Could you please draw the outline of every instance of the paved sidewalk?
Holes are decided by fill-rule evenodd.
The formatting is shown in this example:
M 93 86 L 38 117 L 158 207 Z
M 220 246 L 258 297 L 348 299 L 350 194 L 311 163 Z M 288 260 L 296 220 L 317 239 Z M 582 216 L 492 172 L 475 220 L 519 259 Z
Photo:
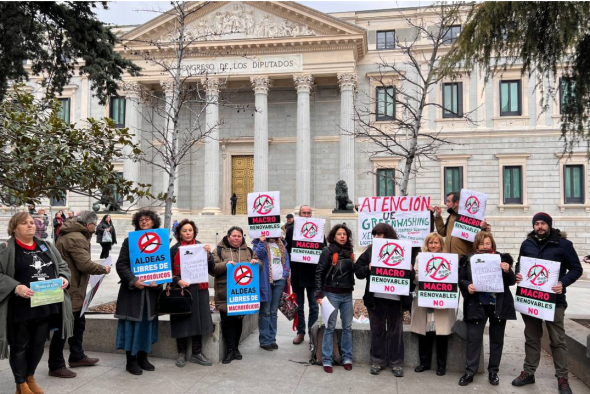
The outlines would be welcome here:
M 355 365 L 352 371 L 348 372 L 341 367 L 336 367 L 332 375 L 324 373 L 321 367 L 306 365 L 310 354 L 306 344 L 296 346 L 291 343 L 294 336 L 289 322 L 281 316 L 277 341 L 280 350 L 269 352 L 259 348 L 257 331 L 239 347 L 245 358 L 241 361 L 234 361 L 228 365 L 219 364 L 212 367 L 204 367 L 189 363 L 185 368 L 177 368 L 171 359 L 150 359 L 156 367 L 156 372 L 146 372 L 140 377 L 133 376 L 125 371 L 125 356 L 121 354 L 90 354 L 101 358 L 98 366 L 75 369 L 79 377 L 72 379 L 58 379 L 47 376 L 47 349 L 36 375 L 37 381 L 47 394 L 77 393 L 93 394 L 206 393 L 319 393 L 326 394 L 361 393 L 426 393 L 441 394 L 482 393 L 553 394 L 557 393 L 551 357 L 544 353 L 536 378 L 537 384 L 518 389 L 509 384 L 522 368 L 523 352 L 522 321 L 509 322 L 500 373 L 500 386 L 491 386 L 487 381 L 487 374 L 479 374 L 474 383 L 466 387 L 457 386 L 461 373 L 449 373 L 443 377 L 437 377 L 433 370 L 418 374 L 411 369 L 405 369 L 405 378 L 395 378 L 387 369 L 378 376 L 369 375 L 369 365 Z M 14 394 L 13 378 L 7 359 L 0 362 L 0 394 Z M 572 376 L 570 380 L 574 394 L 590 394 L 590 389 Z M 114 337 L 106 340 L 114 342 Z

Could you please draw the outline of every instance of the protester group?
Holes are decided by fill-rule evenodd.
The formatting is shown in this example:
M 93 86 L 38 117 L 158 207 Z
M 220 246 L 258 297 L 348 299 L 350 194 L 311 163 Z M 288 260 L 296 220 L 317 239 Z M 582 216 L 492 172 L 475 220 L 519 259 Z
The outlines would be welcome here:
M 532 217 L 532 232 L 524 236 L 517 261 L 508 253 L 501 253 L 485 216 L 485 194 L 464 190 L 446 195 L 447 220 L 443 221 L 441 209 L 422 197 L 370 197 L 358 200 L 358 244 L 362 253 L 356 258 L 352 230 L 342 222 L 327 228 L 325 219 L 312 218 L 312 207 L 304 205 L 281 226 L 279 192 L 248 194 L 248 235 L 252 240 L 250 248 L 243 229 L 233 225 L 214 248 L 197 240 L 198 228 L 191 219 L 176 220 L 171 233 L 176 242 L 171 248 L 169 229 L 162 229 L 159 215 L 152 210 L 140 209 L 131 217 L 134 230 L 124 239 L 115 267 L 120 280 L 115 316 L 118 320 L 115 346 L 126 352 L 126 370 L 136 376 L 156 369 L 147 358 L 159 336 L 158 315 L 170 314 L 171 336 L 176 339 L 177 353 L 176 366 L 183 367 L 189 362 L 211 367 L 203 351 L 203 339 L 213 333 L 214 325 L 209 300 L 209 276 L 214 277 L 214 305 L 220 316 L 225 349 L 223 365 L 243 358 L 239 348 L 245 316 L 258 314 L 260 349 L 277 351 L 277 323 L 279 310 L 292 321 L 296 334 L 292 344 L 301 345 L 309 335 L 312 363 L 320 365 L 327 374 L 338 364 L 348 371 L 353 370 L 353 292 L 356 279 L 367 280 L 363 300 L 369 314 L 371 374 L 376 375 L 389 368 L 398 379 L 404 376 L 403 315 L 411 311 L 411 331 L 418 336 L 419 364 L 414 370 L 418 374 L 432 369 L 433 347 L 436 351 L 436 376 L 446 375 L 450 335 L 466 340 L 465 372 L 458 382 L 463 387 L 474 381 L 480 364 L 485 327 L 489 320 L 488 382 L 498 386 L 506 323 L 521 314 L 524 321 L 525 357 L 522 372 L 511 381 L 513 386 L 533 385 L 540 360 L 544 325 L 548 331 L 559 393 L 570 393 L 565 329 L 566 289 L 582 275 L 582 266 L 572 244 L 554 224 L 550 215 L 540 212 Z M 96 365 L 100 361 L 84 353 L 85 312 L 104 276 L 111 272 L 109 250 L 118 240 L 109 214 L 99 222 L 96 213 L 87 210 L 67 218 L 61 211 L 54 216 L 54 242 L 45 241 L 38 230 L 40 225 L 47 232 L 47 221 L 41 224 L 34 206 L 11 217 L 8 226 L 9 239 L 0 251 L 0 359 L 9 358 L 18 394 L 43 394 L 34 376 L 49 336 L 49 375 L 58 378 L 75 378 L 74 368 Z M 94 232 L 101 247 L 101 262 L 92 262 L 90 241 Z M 338 314 L 343 330 L 338 342 L 335 333 Z M 63 354 L 66 340 L 69 345 L 68 369 Z M 516 297 L 509 289 L 516 285 Z

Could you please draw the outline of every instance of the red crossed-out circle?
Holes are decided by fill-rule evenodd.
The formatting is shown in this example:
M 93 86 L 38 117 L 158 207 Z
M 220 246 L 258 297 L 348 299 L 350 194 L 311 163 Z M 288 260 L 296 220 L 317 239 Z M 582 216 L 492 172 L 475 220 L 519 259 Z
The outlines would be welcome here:
M 541 265 L 537 264 L 532 266 L 528 272 L 527 277 L 533 285 L 540 286 L 544 286 L 548 281 L 549 274 L 547 268 Z M 545 281 L 541 283 L 542 280 L 546 280 Z M 537 273 L 536 269 L 539 269 Z M 539 279 L 539 282 L 536 280 Z
M 237 285 L 244 286 L 248 285 L 252 280 L 253 278 L 253 274 L 250 268 L 244 265 L 241 265 L 235 269 L 234 274 L 234 279 Z
M 404 251 L 402 247 L 395 243 L 386 243 L 379 252 L 379 258 L 382 263 L 388 266 L 396 266 L 400 264 L 403 260 L 404 255 Z M 399 255 L 403 259 L 396 263 L 390 262 L 391 257 L 395 255 Z M 388 250 L 390 246 L 393 246 L 394 249 Z M 383 255 L 387 252 L 388 254 Z
M 476 214 L 479 210 L 480 206 L 480 202 L 476 196 L 470 196 L 466 201 L 465 206 L 466 210 L 471 214 Z
M 255 212 L 262 215 L 267 214 L 273 210 L 274 206 L 274 201 L 271 196 L 265 195 L 260 195 L 255 199 L 254 203 L 253 208 Z M 265 210 L 264 209 L 267 204 L 268 203 L 269 208 Z
M 301 233 L 303 237 L 310 239 L 316 236 L 318 231 L 317 225 L 315 223 L 311 222 L 307 222 L 302 226 L 301 231 Z M 310 233 L 314 233 L 311 236 Z
M 449 261 L 444 258 L 439 256 L 436 256 L 429 260 L 427 264 L 426 271 L 430 278 L 434 280 L 439 281 L 446 279 L 450 275 L 451 271 L 451 265 Z M 448 272 L 443 276 L 438 274 L 439 270 L 444 266 L 446 266 Z M 434 272 L 430 271 L 431 263 L 435 265 Z M 438 265 L 437 262 L 441 262 Z
M 152 232 L 148 232 L 141 235 L 138 241 L 138 246 L 141 253 L 150 254 L 155 253 L 159 248 L 161 244 L 161 240 L 157 233 Z

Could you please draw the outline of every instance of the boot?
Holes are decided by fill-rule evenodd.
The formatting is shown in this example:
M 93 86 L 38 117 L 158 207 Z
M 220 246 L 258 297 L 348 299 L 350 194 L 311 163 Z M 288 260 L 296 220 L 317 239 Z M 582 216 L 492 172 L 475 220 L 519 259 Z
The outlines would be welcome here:
M 130 350 L 126 352 L 127 359 L 126 370 L 130 373 L 134 375 L 142 375 L 143 372 L 138 363 L 137 356 L 132 356 Z
M 16 393 L 14 394 L 34 394 L 30 389 L 27 383 L 26 382 L 24 383 L 16 384 Z
M 27 377 L 27 383 L 30 390 L 35 394 L 44 394 L 44 392 L 37 384 L 33 375 Z
M 155 366 L 148 362 L 147 353 L 143 351 L 139 351 L 137 355 L 137 357 L 138 363 L 141 369 L 148 371 L 155 371 Z
M 225 355 L 222 361 L 222 364 L 227 364 L 231 363 L 232 360 L 235 359 L 235 353 L 233 349 L 226 349 Z
M 202 353 L 197 353 L 199 354 L 193 354 L 190 358 L 190 362 L 205 366 L 212 366 L 212 362 L 207 359 Z

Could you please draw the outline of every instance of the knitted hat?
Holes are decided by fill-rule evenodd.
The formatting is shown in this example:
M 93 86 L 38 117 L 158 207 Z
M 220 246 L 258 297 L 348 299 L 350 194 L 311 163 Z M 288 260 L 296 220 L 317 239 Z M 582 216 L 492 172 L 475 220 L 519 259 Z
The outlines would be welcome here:
M 291 214 L 287 214 L 286 217 L 288 219 L 294 218 L 295 217 Z
M 549 214 L 542 212 L 538 212 L 540 213 L 535 214 L 532 220 L 532 223 L 534 227 L 535 222 L 540 220 L 544 222 L 549 225 L 550 228 L 552 228 L 552 218 Z

